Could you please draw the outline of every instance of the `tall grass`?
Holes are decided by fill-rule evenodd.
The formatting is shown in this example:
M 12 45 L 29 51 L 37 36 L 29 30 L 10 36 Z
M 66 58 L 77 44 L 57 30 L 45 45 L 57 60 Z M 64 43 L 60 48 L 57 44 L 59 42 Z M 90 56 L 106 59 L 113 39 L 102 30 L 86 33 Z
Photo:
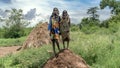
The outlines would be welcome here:
M 1 58 L 0 59 L 0 65 L 1 67 L 0 68 L 2 67 L 9 68 L 41 68 L 43 65 L 47 60 L 47 59 L 51 58 L 49 57 L 52 55 L 47 52 L 50 48 L 51 50 L 51 46 L 44 46 L 40 48 L 33 48 L 25 50 L 13 55 L 9 55 L 5 57 Z
M 119 40 L 120 36 L 120 31 L 117 32 L 113 34 L 103 34 L 102 30 L 103 31 L 102 29 L 101 31 L 97 33 L 96 31 L 96 33 L 87 35 L 81 32 L 74 32 L 72 35 L 72 39 L 74 39 L 71 43 L 71 44 L 70 48 L 77 54 L 81 55 L 91 67 L 92 68 L 120 68 L 120 55 L 119 50 L 120 52 L 120 45 L 119 47 L 120 41 L 119 43 L 120 39 Z

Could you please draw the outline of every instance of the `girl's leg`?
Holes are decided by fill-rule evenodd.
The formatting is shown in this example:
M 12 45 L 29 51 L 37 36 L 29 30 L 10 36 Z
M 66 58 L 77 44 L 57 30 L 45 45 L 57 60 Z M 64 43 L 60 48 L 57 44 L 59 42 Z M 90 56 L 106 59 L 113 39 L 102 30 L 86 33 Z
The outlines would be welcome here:
M 56 40 L 52 39 L 52 43 L 54 54 L 55 55 L 56 55 L 55 46 L 55 41 Z
M 59 52 L 60 50 L 60 48 L 58 40 L 56 38 L 56 42 Z

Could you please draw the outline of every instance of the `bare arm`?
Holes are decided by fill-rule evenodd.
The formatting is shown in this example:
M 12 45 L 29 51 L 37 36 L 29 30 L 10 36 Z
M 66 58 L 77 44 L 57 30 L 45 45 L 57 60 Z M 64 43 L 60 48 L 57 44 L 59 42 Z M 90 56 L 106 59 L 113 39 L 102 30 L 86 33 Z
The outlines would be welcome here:
M 68 23 L 70 28 L 71 23 L 70 18 L 68 18 Z

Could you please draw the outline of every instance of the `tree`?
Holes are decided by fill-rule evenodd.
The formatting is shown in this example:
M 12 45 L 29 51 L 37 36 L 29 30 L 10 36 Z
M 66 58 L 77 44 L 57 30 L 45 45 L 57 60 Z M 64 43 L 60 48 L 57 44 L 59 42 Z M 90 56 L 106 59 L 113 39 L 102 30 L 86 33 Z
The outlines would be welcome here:
M 120 13 L 120 1 L 118 0 L 102 0 L 100 3 L 100 8 L 103 9 L 108 6 L 111 10 L 111 13 L 116 15 Z
M 111 10 L 111 14 L 113 14 L 113 16 L 107 20 L 106 20 L 101 23 L 101 27 L 103 27 L 115 29 L 111 27 L 113 27 L 116 26 L 117 22 L 120 21 L 119 17 L 120 19 L 120 0 L 101 0 L 100 4 L 100 8 L 103 9 L 107 7 L 109 7 Z M 112 26 L 111 25 L 112 23 Z
M 90 15 L 93 20 L 95 20 L 99 18 L 99 15 L 97 13 L 98 7 L 93 7 L 89 9 L 88 8 L 87 14 L 91 14 Z
M 7 38 L 16 38 L 20 37 L 24 35 L 24 30 L 23 30 L 29 23 L 23 19 L 23 17 L 22 10 L 20 9 L 16 10 L 18 9 L 13 9 L 9 10 L 5 10 L 5 13 L 6 11 L 9 15 L 5 20 L 4 18 L 5 26 L 3 26 L 5 30 L 4 37 Z
M 98 7 L 93 7 L 89 9 L 88 8 L 87 14 L 91 15 L 89 16 L 91 17 L 83 18 L 80 24 L 79 23 L 79 27 L 81 30 L 82 31 L 87 34 L 93 33 L 97 30 L 96 29 L 100 28 L 98 27 L 99 25 L 99 21 L 100 23 L 99 19 L 99 15 L 97 13 Z

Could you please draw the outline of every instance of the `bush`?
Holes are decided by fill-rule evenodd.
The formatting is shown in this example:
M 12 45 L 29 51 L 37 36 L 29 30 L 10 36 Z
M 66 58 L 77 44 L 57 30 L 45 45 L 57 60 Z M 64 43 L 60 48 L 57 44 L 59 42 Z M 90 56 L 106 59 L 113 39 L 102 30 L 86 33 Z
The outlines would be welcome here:
M 79 31 L 79 25 L 75 24 L 77 25 L 73 24 L 75 25 L 71 25 L 71 31 Z
M 119 23 L 111 22 L 109 22 L 109 29 L 111 33 L 116 33 L 118 31 L 119 27 Z
M 3 27 L 5 31 L 4 33 L 4 37 L 7 38 L 18 38 L 24 35 L 25 35 L 24 32 L 24 30 L 23 29 L 31 23 L 27 21 L 24 19 L 24 18 L 22 9 L 16 9 L 14 8 L 10 10 L 5 10 L 6 13 L 10 13 L 9 14 L 9 16 L 8 17 L 3 19 L 3 22 L 5 22 Z M 7 11 L 8 12 L 6 12 L 6 11 Z
M 83 18 L 80 24 L 79 25 L 79 29 L 83 32 L 87 34 L 90 34 L 96 32 L 99 27 L 99 25 L 100 21 L 97 19 L 87 18 Z
M 18 38 L 22 36 L 24 36 L 24 32 L 23 28 L 18 28 L 17 26 L 13 26 L 9 28 L 6 28 L 5 32 L 4 33 L 4 38 Z
M 100 28 L 97 26 L 89 26 L 87 27 L 88 26 L 84 27 L 80 30 L 86 34 L 89 34 L 94 33 Z
M 3 38 L 4 30 L 0 28 L 0 38 Z

